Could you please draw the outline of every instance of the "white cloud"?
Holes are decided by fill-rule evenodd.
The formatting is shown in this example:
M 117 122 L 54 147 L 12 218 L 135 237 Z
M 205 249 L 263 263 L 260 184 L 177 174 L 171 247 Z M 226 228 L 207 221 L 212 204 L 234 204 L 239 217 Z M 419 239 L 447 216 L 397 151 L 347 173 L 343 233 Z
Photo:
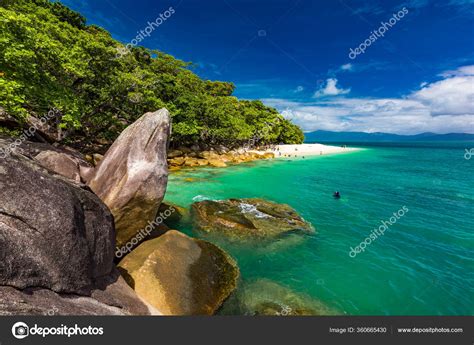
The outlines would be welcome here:
M 448 114 L 453 115 L 474 114 L 474 76 L 458 76 L 449 78 L 430 84 L 429 84 L 422 89 L 408 96 L 408 98 L 418 101 L 430 109 L 432 115 L 441 115 Z
M 298 93 L 304 91 L 304 87 L 303 86 L 299 86 L 293 91 L 296 93 Z
M 327 96 L 333 96 L 342 95 L 346 94 L 350 92 L 350 89 L 339 89 L 337 86 L 337 79 L 333 78 L 329 78 L 326 82 L 326 86 L 325 87 L 321 87 L 313 96 L 317 98 Z
M 452 70 L 446 71 L 440 74 L 440 76 L 447 78 L 447 77 L 458 76 L 474 76 L 474 65 L 470 65 L 468 66 L 464 66 L 459 68 L 455 70 Z
M 346 71 L 351 71 L 353 69 L 353 65 L 350 63 L 349 63 L 342 65 L 340 68 L 341 70 Z
M 474 133 L 474 76 L 470 75 L 474 66 L 465 66 L 456 70 L 443 73 L 446 77 L 442 80 L 424 85 L 422 88 L 401 98 L 348 98 L 340 97 L 310 102 L 295 102 L 279 99 L 268 99 L 263 101 L 267 104 L 276 107 L 286 116 L 290 117 L 306 131 L 322 130 L 343 131 L 385 132 L 403 134 L 414 134 L 424 132 L 430 132 L 443 133 L 458 132 Z

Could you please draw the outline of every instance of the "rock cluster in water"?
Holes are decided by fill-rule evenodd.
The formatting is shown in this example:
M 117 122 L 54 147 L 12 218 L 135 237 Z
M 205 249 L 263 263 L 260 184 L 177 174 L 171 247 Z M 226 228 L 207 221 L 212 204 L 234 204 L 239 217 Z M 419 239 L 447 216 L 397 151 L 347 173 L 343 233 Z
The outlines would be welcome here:
M 169 163 L 172 167 L 195 166 L 225 166 L 228 162 L 237 163 L 258 159 L 272 158 L 273 154 L 231 151 L 226 149 L 203 151 L 182 149 L 167 153 L 171 126 L 169 112 L 163 109 L 153 113 L 147 113 L 126 129 L 103 156 L 95 154 L 87 158 L 72 149 L 43 143 L 17 142 L 10 138 L 0 137 L 0 148 L 9 146 L 11 153 L 0 159 L 0 315 L 213 315 L 224 306 L 227 310 L 233 305 L 235 313 L 273 315 L 304 315 L 322 313 L 308 299 L 292 297 L 289 290 L 267 281 L 247 286 L 232 296 L 238 285 L 240 274 L 235 260 L 218 246 L 204 240 L 192 238 L 168 227 L 192 218 L 198 231 L 238 241 L 255 240 L 272 240 L 293 232 L 313 233 L 315 229 L 289 206 L 259 199 L 204 200 L 193 204 L 191 213 L 176 205 L 162 203 L 166 189 Z M 260 289 L 269 292 L 269 297 L 261 298 Z M 282 305 L 288 306 L 284 312 L 279 311 Z
M 239 271 L 233 259 L 218 247 L 205 241 L 193 239 L 176 231 L 161 231 L 161 221 L 156 224 L 160 229 L 147 238 L 120 262 L 119 271 L 114 264 L 116 246 L 124 245 L 150 223 L 156 221 L 167 183 L 167 148 L 171 126 L 168 111 L 163 109 L 154 113 L 147 113 L 125 130 L 111 147 L 95 168 L 80 154 L 70 149 L 28 142 L 15 143 L 11 138 L 0 138 L 0 147 L 13 148 L 10 154 L 0 160 L 0 315 L 135 315 L 168 314 L 172 315 L 213 314 L 236 287 Z
M 287 233 L 298 231 L 309 233 L 315 232 L 312 225 L 304 220 L 295 210 L 288 205 L 276 203 L 261 199 L 230 199 L 217 201 L 207 200 L 197 202 L 192 205 L 192 211 L 195 228 L 206 233 L 222 235 L 233 240 L 272 239 Z
M 263 159 L 270 159 L 274 158 L 274 154 L 269 152 L 263 153 L 252 151 L 247 151 L 242 149 L 236 150 L 230 150 L 221 146 L 215 149 L 213 148 L 201 151 L 199 147 L 187 148 L 183 147 L 176 150 L 171 150 L 168 154 L 168 163 L 170 167 L 170 170 L 178 170 L 187 167 L 200 167 L 204 166 L 219 167 L 226 167 L 230 164 L 238 164 Z

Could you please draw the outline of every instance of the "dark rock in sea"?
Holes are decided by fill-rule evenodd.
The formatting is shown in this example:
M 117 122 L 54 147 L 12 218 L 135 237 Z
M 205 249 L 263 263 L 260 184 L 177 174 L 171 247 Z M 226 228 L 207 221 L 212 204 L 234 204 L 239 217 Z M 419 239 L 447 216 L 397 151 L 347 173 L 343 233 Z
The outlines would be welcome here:
M 192 211 L 195 228 L 206 233 L 224 235 L 228 238 L 233 240 L 264 239 L 271 239 L 290 232 L 301 231 L 312 234 L 314 230 L 310 223 L 306 222 L 294 209 L 285 204 L 279 204 L 261 199 L 230 199 L 228 200 L 216 201 L 208 200 L 197 202 L 192 205 Z
M 19 154 L 13 154 L 0 161 L 0 284 L 22 289 L 32 287 L 49 289 L 59 293 L 88 294 L 94 287 L 96 280 L 111 273 L 113 268 L 115 234 L 112 215 L 105 205 L 86 186 L 74 183 L 39 166 L 37 162 Z
M 177 225 L 181 220 L 189 218 L 189 211 L 185 208 L 175 204 L 168 202 L 162 202 L 159 207 L 158 216 L 160 216 L 164 219 L 164 223 L 170 226 Z
M 159 310 L 166 315 L 212 315 L 230 295 L 236 286 L 239 275 L 239 270 L 234 260 L 220 248 L 208 242 L 191 238 L 175 230 L 171 230 L 157 238 L 145 242 L 135 249 L 120 262 L 119 267 L 124 278 L 142 299 Z
M 168 175 L 167 162 L 167 151 L 171 125 L 169 113 L 165 108 L 153 113 L 147 113 L 123 131 L 107 152 L 96 168 L 95 174 L 88 184 L 93 191 L 104 201 L 114 215 L 117 234 L 117 246 L 120 247 L 155 219 L 160 204 L 165 193 Z

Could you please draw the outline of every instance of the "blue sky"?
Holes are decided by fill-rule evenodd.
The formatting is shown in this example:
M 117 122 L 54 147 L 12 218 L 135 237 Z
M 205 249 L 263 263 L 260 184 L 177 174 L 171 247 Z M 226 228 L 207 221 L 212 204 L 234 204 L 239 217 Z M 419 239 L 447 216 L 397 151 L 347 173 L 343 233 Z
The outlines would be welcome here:
M 385 132 L 408 134 L 430 131 L 441 133 L 454 132 L 474 132 L 474 0 L 412 0 L 390 1 L 329 0 L 323 1 L 295 0 L 62 0 L 63 3 L 80 12 L 88 19 L 88 23 L 100 25 L 112 33 L 113 37 L 127 44 L 168 8 L 173 7 L 174 13 L 139 44 L 161 50 L 183 60 L 195 63 L 194 71 L 205 79 L 232 81 L 237 87 L 234 95 L 247 99 L 260 99 L 276 108 L 307 131 L 317 130 Z M 365 51 L 349 56 L 358 46 Z

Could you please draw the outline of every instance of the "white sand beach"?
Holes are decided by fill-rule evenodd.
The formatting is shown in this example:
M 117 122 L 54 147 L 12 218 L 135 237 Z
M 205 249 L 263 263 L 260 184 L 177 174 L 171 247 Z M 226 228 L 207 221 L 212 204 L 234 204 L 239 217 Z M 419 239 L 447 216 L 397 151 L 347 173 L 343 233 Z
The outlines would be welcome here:
M 273 149 L 267 150 L 263 152 L 270 152 L 275 154 L 275 158 L 285 158 L 292 157 L 296 158 L 306 156 L 322 155 L 344 153 L 360 150 L 359 148 L 352 148 L 337 146 L 332 146 L 320 144 L 300 144 L 296 145 L 278 145 Z

